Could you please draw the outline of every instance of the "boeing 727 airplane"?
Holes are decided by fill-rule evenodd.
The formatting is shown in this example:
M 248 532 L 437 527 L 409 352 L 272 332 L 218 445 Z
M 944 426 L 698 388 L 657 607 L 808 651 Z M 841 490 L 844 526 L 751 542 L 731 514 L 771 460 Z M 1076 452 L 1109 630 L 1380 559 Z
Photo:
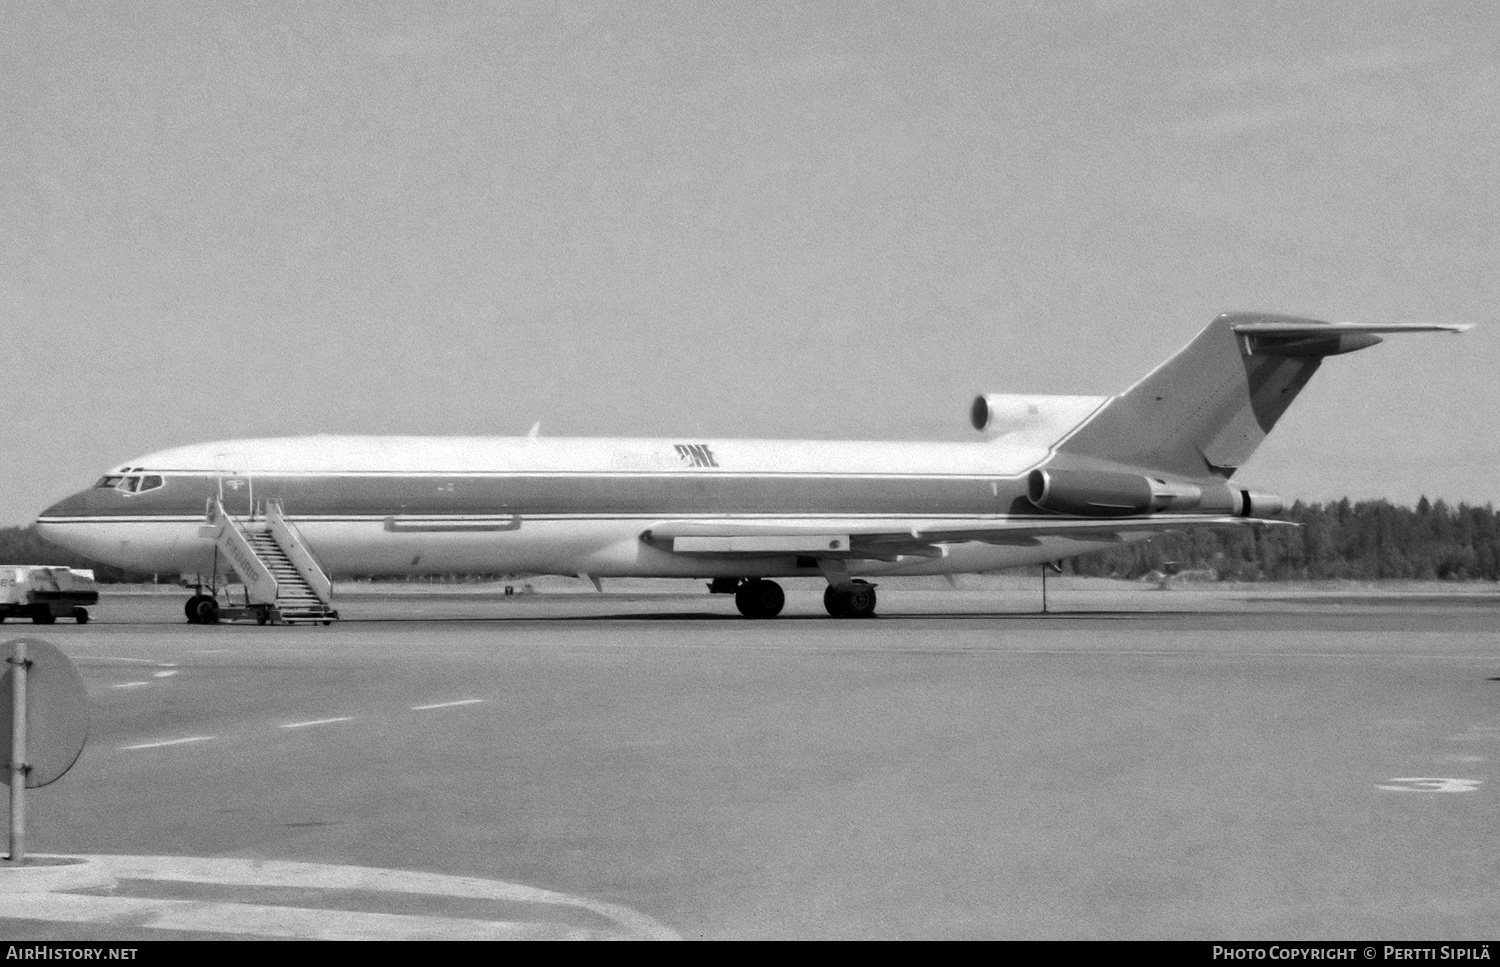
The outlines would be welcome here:
M 704 578 L 714 592 L 732 592 L 743 615 L 765 619 L 781 613 L 785 595 L 774 577 L 824 580 L 826 610 L 839 618 L 873 615 L 878 576 L 967 573 L 1049 562 L 1180 529 L 1267 526 L 1283 504 L 1278 496 L 1241 487 L 1232 479 L 1325 358 L 1373 346 L 1383 334 L 1468 329 L 1452 325 L 1329 323 L 1278 315 L 1232 313 L 1219 316 L 1182 350 L 1118 397 L 988 394 L 973 401 L 971 422 L 987 439 L 969 443 L 653 439 L 325 436 L 211 442 L 134 457 L 39 515 L 37 527 L 46 540 L 124 569 L 199 575 L 199 589 L 184 606 L 190 622 L 211 623 L 231 615 L 264 621 L 332 621 L 332 579 L 344 575 L 470 572 Z M 223 594 L 231 573 L 244 585 L 241 607 Z

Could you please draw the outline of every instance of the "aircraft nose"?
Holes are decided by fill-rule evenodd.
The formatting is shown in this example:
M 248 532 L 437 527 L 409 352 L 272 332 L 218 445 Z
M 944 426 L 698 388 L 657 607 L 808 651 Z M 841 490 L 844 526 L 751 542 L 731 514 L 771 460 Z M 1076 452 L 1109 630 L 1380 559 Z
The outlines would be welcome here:
M 92 488 L 68 496 L 48 507 L 39 514 L 34 524 L 36 534 L 50 545 L 99 561 L 109 562 L 111 557 L 122 545 L 107 522 L 108 509 L 100 499 L 100 495 L 108 496 L 107 492 Z
M 91 491 L 87 490 L 72 494 L 53 504 L 38 514 L 37 525 L 45 524 L 49 518 L 61 518 L 78 516 L 87 512 L 90 508 L 89 498 Z

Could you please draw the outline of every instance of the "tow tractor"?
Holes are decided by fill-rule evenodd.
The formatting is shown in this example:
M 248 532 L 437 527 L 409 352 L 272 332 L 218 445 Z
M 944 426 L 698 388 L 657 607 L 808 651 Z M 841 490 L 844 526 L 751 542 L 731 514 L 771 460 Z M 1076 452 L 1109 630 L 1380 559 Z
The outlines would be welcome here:
M 29 617 L 35 624 L 52 624 L 60 617 L 70 617 L 80 624 L 85 624 L 90 620 L 86 606 L 98 604 L 99 595 L 92 570 L 70 568 L 62 566 L 0 565 L 0 622 L 11 617 L 20 618 Z

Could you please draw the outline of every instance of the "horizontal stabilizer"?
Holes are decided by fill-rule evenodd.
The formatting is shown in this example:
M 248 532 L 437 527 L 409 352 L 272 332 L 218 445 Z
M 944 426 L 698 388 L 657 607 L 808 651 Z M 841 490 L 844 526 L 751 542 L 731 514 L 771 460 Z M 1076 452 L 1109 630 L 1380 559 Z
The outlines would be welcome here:
M 1413 332 L 1438 332 L 1461 333 L 1474 327 L 1468 324 L 1410 323 L 1331 323 L 1300 320 L 1284 321 L 1263 321 L 1238 323 L 1233 326 L 1235 332 L 1243 334 L 1287 335 L 1323 335 L 1347 333 L 1386 334 Z
M 1256 320 L 1236 322 L 1232 326 L 1234 332 L 1245 340 L 1245 351 L 1252 356 L 1321 357 L 1348 353 L 1381 343 L 1381 335 L 1434 332 L 1460 333 L 1472 327 L 1468 325 L 1425 323 L 1332 323 L 1288 317 L 1262 317 Z

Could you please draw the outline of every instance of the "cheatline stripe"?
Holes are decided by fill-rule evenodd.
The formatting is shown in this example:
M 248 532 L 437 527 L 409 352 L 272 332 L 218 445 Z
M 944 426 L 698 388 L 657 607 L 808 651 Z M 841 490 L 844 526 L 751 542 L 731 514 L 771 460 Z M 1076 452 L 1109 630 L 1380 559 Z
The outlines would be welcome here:
M 393 518 L 398 522 L 508 522 L 520 517 L 522 522 L 659 522 L 665 520 L 695 520 L 774 524 L 789 521 L 816 520 L 831 523 L 888 520 L 895 522 L 926 521 L 971 521 L 975 520 L 1024 522 L 1069 519 L 1099 520 L 1096 518 L 1060 518 L 1054 515 L 940 513 L 936 514 L 842 513 L 797 512 L 791 513 L 746 513 L 701 511 L 679 512 L 669 510 L 658 513 L 602 514 L 533 514 L 522 512 L 511 514 L 421 514 L 383 513 L 359 515 L 341 514 L 299 514 L 286 516 L 291 523 L 379 523 Z M 127 523 L 205 523 L 203 515 L 163 514 L 159 515 L 104 515 L 37 518 L 39 522 L 48 524 Z M 1108 518 L 1114 520 L 1136 518 Z
M 603 470 L 481 470 L 431 471 L 392 470 L 272 470 L 247 472 L 237 477 L 225 476 L 224 480 L 269 481 L 284 478 L 343 478 L 354 477 L 442 479 L 527 478 L 587 477 L 633 479 L 649 478 L 664 479 L 687 476 L 710 478 L 808 478 L 840 479 L 847 478 L 978 480 L 1021 479 L 1035 464 L 1021 470 L 972 470 L 948 472 L 921 470 L 904 471 L 898 470 L 760 470 L 706 469 Z M 194 470 L 163 470 L 144 472 L 165 477 L 187 477 L 216 480 L 219 476 L 210 471 Z M 123 494 L 126 498 L 146 495 Z

